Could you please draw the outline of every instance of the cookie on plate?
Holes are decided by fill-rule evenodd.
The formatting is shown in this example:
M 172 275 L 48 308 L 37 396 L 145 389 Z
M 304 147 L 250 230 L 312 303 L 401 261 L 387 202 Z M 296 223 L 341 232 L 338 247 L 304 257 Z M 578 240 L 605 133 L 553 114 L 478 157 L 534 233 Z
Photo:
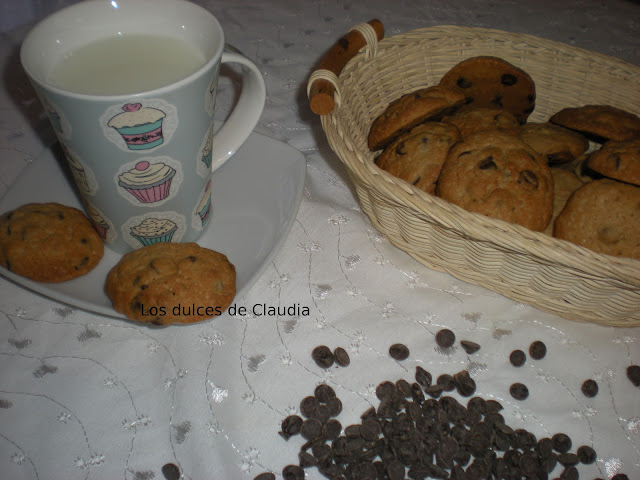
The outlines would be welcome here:
M 455 126 L 439 122 L 428 122 L 417 126 L 407 133 L 403 134 L 391 144 L 376 158 L 375 163 L 382 169 L 431 194 L 435 193 L 436 182 L 443 164 L 450 149 L 454 144 L 461 140 L 460 134 Z
M 550 169 L 553 179 L 554 189 L 553 212 L 552 217 L 544 232 L 545 234 L 552 235 L 554 222 L 565 206 L 570 196 L 585 183 L 572 171 L 564 168 L 555 167 Z
M 440 85 L 456 90 L 464 94 L 466 104 L 478 107 L 499 108 L 511 112 L 521 124 L 524 124 L 529 116 L 534 111 L 536 96 L 535 83 L 528 73 L 503 59 L 492 56 L 479 56 L 469 58 L 460 62 L 450 69 L 441 79 Z
M 234 299 L 236 291 L 236 274 L 234 266 L 224 254 L 202 247 L 195 243 L 173 243 L 161 242 L 125 254 L 109 273 L 106 282 L 106 292 L 112 302 L 114 309 L 133 320 L 160 325 L 194 323 L 219 315 L 225 311 Z
M 523 125 L 519 133 L 520 138 L 538 152 L 546 157 L 550 166 L 569 163 L 573 161 L 589 149 L 589 142 L 587 138 L 580 133 L 549 122 L 543 123 L 528 123 Z
M 590 154 L 586 162 L 586 167 L 591 170 L 606 177 L 618 180 L 640 186 L 640 138 L 634 140 L 620 141 L 608 141 L 599 149 Z
M 505 133 L 493 131 L 477 133 L 463 140 L 451 149 L 442 169 L 437 186 L 436 194 L 446 200 L 467 210 L 523 226 L 535 231 L 543 231 L 548 224 L 553 210 L 553 181 L 550 170 L 545 159 L 517 137 Z
M 465 107 L 456 112 L 443 118 L 442 121 L 456 126 L 464 139 L 465 138 L 480 131 L 497 130 L 517 136 L 520 130 L 520 125 L 513 114 L 505 110 L 493 108 L 477 107 Z
M 608 140 L 626 140 L 640 137 L 640 117 L 628 111 L 608 105 L 585 105 L 580 107 L 564 108 L 550 117 L 549 121 L 558 125 L 581 132 L 600 142 Z
M 608 179 L 602 179 L 587 183 L 571 196 L 566 206 L 555 221 L 554 228 L 554 236 L 600 253 L 616 256 L 640 259 L 640 187 Z
M 431 86 L 406 94 L 390 103 L 383 113 L 375 119 L 370 128 L 368 139 L 368 146 L 371 151 L 375 151 L 384 148 L 400 135 L 419 124 L 442 115 L 463 104 L 464 100 L 464 95 L 448 88 L 439 86 Z
M 40 282 L 62 282 L 84 275 L 94 268 L 103 256 L 104 250 L 103 242 L 86 216 L 78 209 L 56 203 L 30 203 L 4 214 L 0 218 L 0 264 L 15 274 Z

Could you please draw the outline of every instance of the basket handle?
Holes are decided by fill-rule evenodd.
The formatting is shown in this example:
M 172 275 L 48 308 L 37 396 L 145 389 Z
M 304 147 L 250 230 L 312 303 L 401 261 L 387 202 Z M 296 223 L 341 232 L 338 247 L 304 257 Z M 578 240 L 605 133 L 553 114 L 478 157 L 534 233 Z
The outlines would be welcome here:
M 325 55 L 320 62 L 310 78 L 307 90 L 311 109 L 315 113 L 319 115 L 327 115 L 332 112 L 336 102 L 334 96 L 336 92 L 335 81 L 346 64 L 365 46 L 373 40 L 372 38 L 368 41 L 360 26 L 356 26 L 337 41 Z M 362 26 L 368 25 L 373 28 L 377 42 L 384 37 L 384 26 L 379 20 L 373 19 Z

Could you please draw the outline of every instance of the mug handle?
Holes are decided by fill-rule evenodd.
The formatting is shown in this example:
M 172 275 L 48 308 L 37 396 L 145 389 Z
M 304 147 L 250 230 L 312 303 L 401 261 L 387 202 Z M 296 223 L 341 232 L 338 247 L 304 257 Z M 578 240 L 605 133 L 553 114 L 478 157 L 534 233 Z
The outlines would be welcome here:
M 264 80 L 260 72 L 254 63 L 239 53 L 224 51 L 220 63 L 236 63 L 242 65 L 242 90 L 236 106 L 222 126 L 216 133 L 212 145 L 212 172 L 220 167 L 232 156 L 248 137 L 255 127 L 262 113 L 266 97 L 266 92 Z

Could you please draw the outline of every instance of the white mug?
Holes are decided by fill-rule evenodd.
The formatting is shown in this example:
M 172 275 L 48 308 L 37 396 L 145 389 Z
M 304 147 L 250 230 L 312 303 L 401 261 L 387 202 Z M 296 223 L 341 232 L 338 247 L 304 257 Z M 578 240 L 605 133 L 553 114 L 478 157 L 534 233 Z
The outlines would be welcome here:
M 21 48 L 21 61 L 49 117 L 67 158 L 69 168 L 88 215 L 107 246 L 120 253 L 160 242 L 185 242 L 197 240 L 211 219 L 211 173 L 230 158 L 246 139 L 259 120 L 265 102 L 265 84 L 258 68 L 242 54 L 226 51 L 223 29 L 217 19 L 204 8 L 184 0 L 88 0 L 60 10 L 36 25 L 27 36 Z M 242 90 L 234 110 L 214 136 L 213 116 L 220 65 L 229 62 L 242 65 Z

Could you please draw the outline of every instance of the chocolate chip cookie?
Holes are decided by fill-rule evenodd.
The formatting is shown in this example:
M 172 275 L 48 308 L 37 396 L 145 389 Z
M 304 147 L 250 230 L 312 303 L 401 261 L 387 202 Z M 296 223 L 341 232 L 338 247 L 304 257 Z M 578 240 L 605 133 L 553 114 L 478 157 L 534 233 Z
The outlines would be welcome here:
M 95 267 L 103 256 L 104 249 L 102 241 L 86 216 L 79 209 L 55 203 L 30 203 L 4 214 L 0 218 L 0 264 L 12 272 L 39 282 L 60 282 L 72 279 L 85 274 Z
M 520 130 L 520 125 L 514 115 L 508 111 L 494 108 L 472 107 L 465 107 L 456 112 L 443 118 L 442 121 L 456 126 L 464 139 L 465 138 L 477 132 L 492 130 L 497 130 L 517 136 Z
M 480 132 L 465 139 L 452 148 L 443 166 L 437 185 L 436 194 L 444 199 L 469 211 L 521 225 L 535 231 L 542 231 L 547 225 L 553 212 L 553 180 L 545 158 L 539 154 L 517 137 L 505 133 L 493 131 L 488 133 Z
M 558 167 L 550 168 L 553 177 L 554 191 L 553 213 L 551 220 L 543 232 L 551 236 L 553 233 L 553 226 L 554 222 L 566 205 L 567 201 L 573 193 L 581 187 L 584 183 L 573 171 L 563 168 Z
M 441 79 L 440 85 L 455 90 L 465 95 L 465 104 L 477 107 L 499 108 L 511 112 L 522 125 L 534 110 L 536 97 L 535 83 L 528 73 L 503 59 L 492 56 L 476 56 L 462 61 L 450 69 Z
M 640 187 L 608 179 L 589 182 L 576 191 L 570 198 L 566 206 L 555 221 L 554 228 L 554 236 L 585 247 L 600 253 L 616 256 L 640 259 Z
M 600 142 L 608 140 L 626 140 L 640 138 L 640 117 L 628 111 L 608 105 L 585 105 L 580 107 L 568 108 L 563 109 L 551 116 L 549 121 L 567 128 L 581 132 L 593 139 Z
M 443 164 L 451 147 L 461 139 L 460 134 L 455 126 L 439 122 L 428 122 L 417 126 L 407 133 L 403 134 L 384 150 L 376 159 L 376 164 L 382 169 L 431 194 L 435 193 L 436 182 Z
M 195 243 L 168 243 L 164 242 L 145 247 L 126 254 L 108 274 L 106 282 L 106 292 L 112 302 L 114 309 L 133 320 L 161 325 L 194 323 L 219 315 L 225 311 L 234 299 L 236 291 L 236 274 L 234 266 L 224 254 L 202 247 Z
M 547 122 L 543 123 L 528 123 L 523 125 L 519 133 L 520 138 L 538 152 L 547 158 L 549 165 L 556 165 L 570 163 L 589 149 L 589 141 L 585 136 L 578 132 Z
M 389 104 L 383 113 L 375 119 L 371 126 L 368 138 L 368 146 L 371 151 L 375 151 L 384 148 L 400 135 L 408 131 L 415 126 L 428 120 L 433 119 L 450 111 L 463 104 L 465 95 L 448 88 L 439 86 L 432 86 L 417 90 L 403 96 Z
M 606 177 L 618 180 L 640 186 L 640 138 L 634 140 L 620 141 L 610 141 L 606 143 L 599 149 L 590 154 L 586 162 L 586 167 L 591 170 Z

